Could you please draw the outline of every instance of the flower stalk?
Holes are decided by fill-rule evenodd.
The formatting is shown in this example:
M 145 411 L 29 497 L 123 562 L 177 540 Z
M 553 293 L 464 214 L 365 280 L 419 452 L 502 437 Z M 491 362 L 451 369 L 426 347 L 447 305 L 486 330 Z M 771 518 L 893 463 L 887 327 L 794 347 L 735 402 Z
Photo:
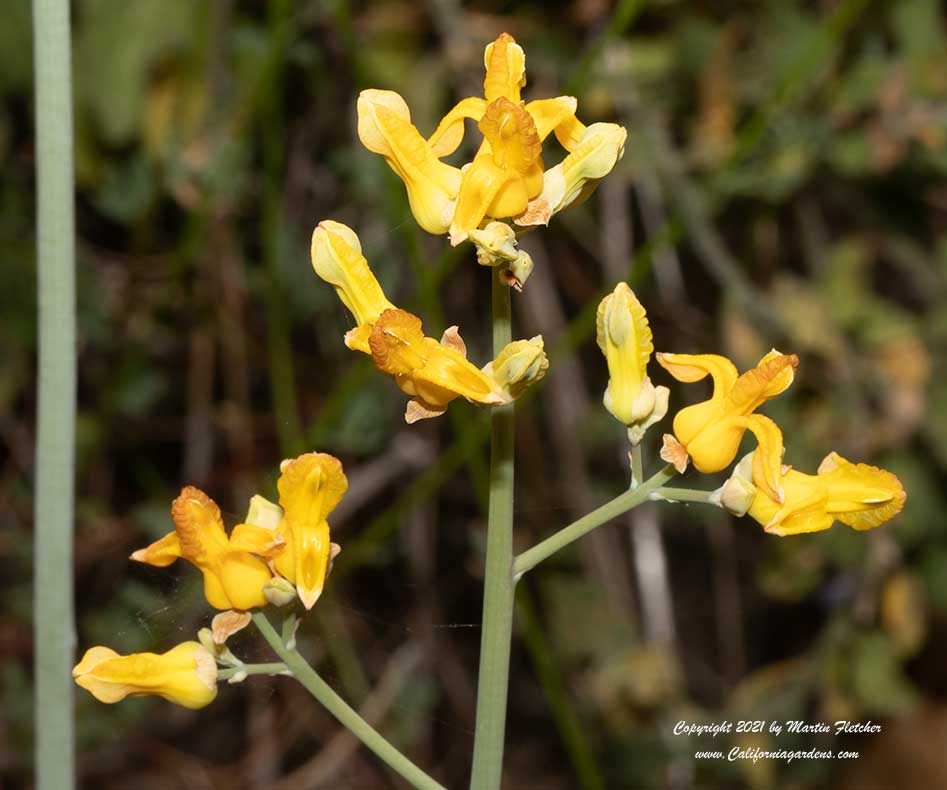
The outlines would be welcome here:
M 483 617 L 473 762 L 470 787 L 474 790 L 495 790 L 501 785 L 514 602 L 513 552 L 512 547 L 515 425 L 513 404 L 493 407 L 491 414 L 491 447 L 487 545 L 485 565 Z M 511 340 L 510 288 L 502 281 L 499 269 L 494 269 L 492 280 L 493 333 L 494 353 L 498 354 Z
M 629 490 L 569 525 L 530 549 L 517 556 L 513 565 L 514 579 L 518 578 L 555 553 L 599 526 L 628 511 L 647 500 L 669 480 L 673 478 L 676 473 L 672 465 L 666 465 L 654 475 L 637 487 Z
M 265 663 L 246 664 L 242 663 L 236 666 L 220 669 L 217 675 L 218 680 L 229 680 L 236 677 L 255 675 L 267 675 L 271 676 L 280 675 L 291 674 L 287 666 L 282 662 L 269 662 Z
M 301 685 L 343 725 L 380 759 L 418 790 L 446 790 L 443 786 L 427 775 L 374 729 L 325 682 L 297 650 L 288 648 L 273 626 L 261 611 L 256 611 L 252 616 L 253 623 L 270 646 Z
M 73 690 L 71 668 L 75 642 L 72 586 L 75 410 L 76 406 L 74 220 L 72 133 L 72 108 L 69 4 L 64 0 L 34 0 L 33 9 L 37 166 L 39 358 L 36 459 L 34 612 L 35 678 L 35 766 L 37 790 L 68 790 L 74 786 Z

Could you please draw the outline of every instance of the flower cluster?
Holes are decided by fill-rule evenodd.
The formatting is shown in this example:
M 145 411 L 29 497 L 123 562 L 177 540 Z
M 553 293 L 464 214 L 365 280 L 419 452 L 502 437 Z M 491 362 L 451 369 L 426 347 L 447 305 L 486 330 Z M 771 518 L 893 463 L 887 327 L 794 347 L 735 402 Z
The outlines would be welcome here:
M 103 702 L 116 702 L 130 695 L 155 694 L 186 707 L 197 708 L 207 705 L 216 697 L 217 660 L 233 663 L 228 651 L 221 649 L 228 637 L 250 623 L 250 611 L 271 603 L 284 606 L 297 597 L 308 611 L 319 599 L 340 546 L 331 542 L 327 519 L 348 488 L 341 463 L 330 454 L 311 452 L 283 462 L 278 483 L 279 505 L 257 495 L 252 498 L 245 522 L 235 526 L 228 536 L 217 504 L 201 490 L 188 485 L 174 501 L 170 513 L 175 528 L 159 540 L 131 555 L 132 560 L 163 568 L 182 558 L 201 570 L 205 597 L 210 606 L 221 611 L 214 619 L 210 633 L 201 635 L 201 642 L 186 642 L 163 654 L 144 653 L 122 656 L 101 645 L 88 650 L 72 672 L 77 682 Z
M 734 462 L 745 433 L 749 430 L 757 440 L 757 448 L 742 459 L 727 482 L 715 492 L 712 501 L 738 515 L 750 514 L 770 534 L 787 535 L 828 529 L 837 520 L 861 531 L 877 526 L 900 512 L 907 496 L 895 474 L 866 464 L 853 464 L 833 451 L 823 460 L 816 475 L 803 474 L 783 464 L 784 446 L 782 432 L 774 421 L 755 410 L 790 387 L 799 363 L 798 356 L 772 351 L 763 357 L 755 368 L 740 374 L 730 360 L 720 355 L 657 353 L 657 361 L 676 380 L 690 384 L 710 376 L 713 386 L 710 398 L 682 409 L 673 418 L 673 434 L 665 434 L 660 456 L 683 474 L 689 462 L 700 472 L 708 474 L 724 471 Z M 668 402 L 668 389 L 653 386 L 645 370 L 653 350 L 652 336 L 644 309 L 627 286 L 621 282 L 600 304 L 598 312 L 598 344 L 605 356 L 610 376 L 604 399 L 607 410 L 628 427 L 630 442 L 637 445 L 648 427 L 665 416 Z
M 506 285 L 522 288 L 534 265 L 526 252 L 517 249 L 517 237 L 534 226 L 547 224 L 554 214 L 585 199 L 622 156 L 627 132 L 615 123 L 582 124 L 576 116 L 577 100 L 568 96 L 524 102 L 525 55 L 512 37 L 504 33 L 485 48 L 484 96 L 460 100 L 426 140 L 411 123 L 408 106 L 398 93 L 382 90 L 364 90 L 358 99 L 358 135 L 366 148 L 381 155 L 404 182 L 411 210 L 421 227 L 434 234 L 448 234 L 452 245 L 472 240 L 480 265 L 499 268 L 495 283 L 507 304 Z M 231 654 L 225 640 L 250 622 L 252 611 L 268 604 L 286 606 L 298 599 L 308 611 L 320 598 L 340 546 L 331 542 L 328 519 L 349 485 L 339 460 L 314 451 L 281 463 L 277 504 L 254 495 L 245 520 L 227 533 L 218 505 L 201 490 L 187 485 L 171 505 L 172 531 L 131 555 L 131 559 L 162 568 L 184 558 L 202 573 L 206 601 L 218 611 L 209 630 L 163 654 L 145 653 L 122 656 L 102 645 L 89 649 L 72 671 L 77 683 L 110 704 L 131 695 L 155 694 L 189 708 L 201 708 L 216 698 L 219 663 L 233 682 L 244 679 L 249 668 Z M 861 531 L 877 526 L 901 511 L 907 495 L 892 473 L 829 453 L 813 476 L 783 465 L 784 441 L 779 426 L 756 410 L 792 386 L 799 358 L 773 350 L 742 375 L 726 357 L 710 354 L 657 353 L 656 360 L 677 382 L 692 383 L 711 377 L 711 397 L 677 411 L 660 453 L 669 466 L 652 480 L 692 466 L 705 475 L 722 472 L 733 464 L 748 430 L 756 439 L 756 448 L 741 459 L 727 481 L 714 492 L 699 492 L 701 499 L 757 520 L 769 534 L 788 535 L 827 529 L 837 520 Z M 448 327 L 438 340 L 425 334 L 421 319 L 389 301 L 365 258 L 357 233 L 342 223 L 325 219 L 312 232 L 311 261 L 316 275 L 332 287 L 356 323 L 343 339 L 349 349 L 364 354 L 409 397 L 404 419 L 409 423 L 440 415 L 458 397 L 483 406 L 507 406 L 544 377 L 549 365 L 542 336 L 510 342 L 481 368 L 471 362 L 457 326 Z M 641 486 L 641 443 L 648 429 L 668 414 L 669 388 L 653 384 L 647 370 L 655 349 L 645 309 L 627 284 L 620 283 L 599 303 L 596 340 L 609 368 L 603 406 L 625 427 L 632 448 L 633 486 Z M 442 161 L 462 144 L 466 118 L 475 121 L 484 138 L 471 162 L 459 168 Z M 545 169 L 542 143 L 552 133 L 568 153 L 558 165 Z
M 586 127 L 576 116 L 577 100 L 567 96 L 523 102 L 520 91 L 526 84 L 524 51 L 509 34 L 503 33 L 485 49 L 484 97 L 466 97 L 448 112 L 427 140 L 412 123 L 406 101 L 392 90 L 362 90 L 357 103 L 359 138 L 368 150 L 382 155 L 406 186 L 410 207 L 420 227 L 432 234 L 448 233 L 454 246 L 469 238 L 489 254 L 477 256 L 485 266 L 520 260 L 511 270 L 510 284 L 522 285 L 532 265 L 522 260 L 523 253 L 497 254 L 496 246 L 511 242 L 515 232 L 494 227 L 487 239 L 478 230 L 495 220 L 510 219 L 519 229 L 546 224 L 555 213 L 584 201 L 621 158 L 627 133 L 623 127 L 610 123 L 596 123 Z M 466 118 L 475 121 L 484 139 L 471 162 L 459 168 L 440 160 L 456 151 L 464 138 Z M 552 133 L 568 154 L 558 165 L 545 170 L 542 143 Z

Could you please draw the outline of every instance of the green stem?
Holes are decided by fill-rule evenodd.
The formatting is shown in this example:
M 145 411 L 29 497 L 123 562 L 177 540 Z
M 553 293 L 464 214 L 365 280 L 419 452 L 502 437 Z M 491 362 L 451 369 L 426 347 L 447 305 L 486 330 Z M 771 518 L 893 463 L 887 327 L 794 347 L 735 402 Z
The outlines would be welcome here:
M 36 786 L 39 790 L 68 790 L 74 786 L 73 688 L 70 670 L 75 650 L 72 585 L 75 415 L 76 411 L 74 185 L 72 146 L 72 107 L 69 3 L 65 0 L 34 0 L 33 6 L 38 212 L 38 299 L 39 343 L 35 503 L 34 610 L 35 754 Z
M 714 492 L 682 488 L 660 487 L 655 493 L 655 498 L 661 498 L 673 502 L 685 502 L 712 503 L 712 497 Z
M 631 467 L 632 475 L 630 488 L 633 490 L 640 486 L 643 480 L 643 469 L 642 452 L 640 444 L 633 444 L 631 451 Z
M 297 650 L 288 649 L 275 629 L 263 613 L 258 611 L 252 615 L 253 622 L 261 634 L 295 677 L 312 695 L 321 704 L 347 729 L 378 757 L 401 776 L 419 790 L 446 790 L 441 785 L 421 770 L 375 730 L 322 679 Z
M 513 557 L 512 544 L 514 467 L 514 405 L 493 407 L 491 414 L 490 488 L 484 586 L 484 598 L 473 762 L 470 787 L 474 790 L 497 790 L 501 784 L 514 601 Z M 493 342 L 495 356 L 511 339 L 510 288 L 501 281 L 498 266 L 492 274 Z
M 513 567 L 514 577 L 518 578 L 555 553 L 597 527 L 624 513 L 649 499 L 651 495 L 676 474 L 673 466 L 667 465 L 638 487 L 627 491 L 583 517 L 516 557 Z
M 271 675 L 288 674 L 289 670 L 285 663 L 281 662 L 268 662 L 270 663 L 247 664 L 219 669 L 217 676 L 218 680 L 226 680 L 236 675 L 243 673 L 247 675 Z

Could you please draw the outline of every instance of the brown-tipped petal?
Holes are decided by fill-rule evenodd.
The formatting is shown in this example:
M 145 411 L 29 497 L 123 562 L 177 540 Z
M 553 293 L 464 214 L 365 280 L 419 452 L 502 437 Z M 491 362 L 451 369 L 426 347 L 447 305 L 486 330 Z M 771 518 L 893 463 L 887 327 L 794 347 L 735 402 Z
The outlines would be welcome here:
M 407 424 L 413 424 L 419 421 L 438 417 L 445 413 L 447 406 L 433 406 L 415 398 L 408 401 L 405 412 L 404 419 Z
M 467 354 L 467 350 L 466 345 L 459 332 L 459 327 L 455 325 L 445 330 L 440 341 L 441 345 L 456 351 L 466 358 Z
M 687 468 L 689 457 L 687 450 L 672 434 L 663 434 L 663 445 L 659 456 L 665 461 L 673 465 L 678 472 L 682 474 Z
M 250 613 L 245 611 L 227 610 L 219 613 L 212 619 L 211 629 L 214 643 L 218 645 L 222 645 L 226 643 L 227 639 L 247 626 L 251 622 L 251 617 Z

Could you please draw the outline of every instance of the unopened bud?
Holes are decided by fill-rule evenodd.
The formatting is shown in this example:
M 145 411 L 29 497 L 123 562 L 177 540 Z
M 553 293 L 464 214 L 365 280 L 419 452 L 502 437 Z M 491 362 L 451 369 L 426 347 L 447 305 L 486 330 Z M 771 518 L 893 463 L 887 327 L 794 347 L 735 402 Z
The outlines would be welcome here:
M 274 576 L 263 586 L 263 593 L 266 599 L 272 604 L 278 607 L 286 606 L 294 601 L 297 596 L 296 588 L 287 580 L 281 576 Z
M 519 397 L 526 388 L 544 377 L 549 365 L 548 359 L 544 351 L 544 343 L 541 334 L 527 340 L 519 340 L 507 344 L 496 358 L 484 368 L 484 372 L 492 376 L 512 399 Z
M 727 481 L 711 495 L 711 502 L 725 509 L 735 516 L 742 516 L 747 513 L 755 497 L 756 489 L 752 479 L 753 452 L 751 452 L 742 458 Z
M 477 258 L 480 265 L 491 267 L 499 265 L 505 261 L 513 261 L 517 255 L 515 231 L 506 223 L 497 221 L 492 221 L 482 229 L 469 231 L 468 237 L 476 245 Z

